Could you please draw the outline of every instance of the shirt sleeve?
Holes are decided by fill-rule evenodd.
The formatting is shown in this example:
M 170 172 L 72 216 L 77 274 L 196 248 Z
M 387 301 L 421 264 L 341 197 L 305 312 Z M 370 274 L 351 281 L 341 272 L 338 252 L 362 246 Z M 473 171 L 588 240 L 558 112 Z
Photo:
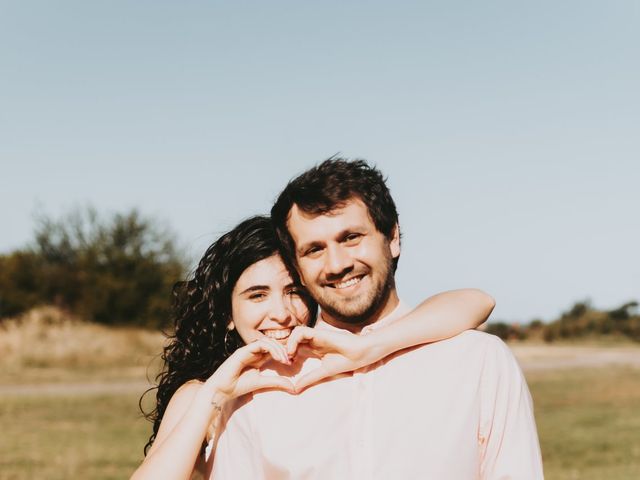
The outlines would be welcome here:
M 260 460 L 261 456 L 258 444 L 251 428 L 250 409 L 246 407 L 246 401 L 232 405 L 230 409 L 225 409 L 213 453 L 210 480 L 266 480 Z
M 539 444 L 533 410 L 533 404 L 530 393 L 520 367 L 510 350 L 499 338 L 491 336 L 487 348 L 481 382 L 481 423 L 479 431 L 479 441 L 481 445 L 480 479 L 485 480 L 538 480 L 544 478 Z

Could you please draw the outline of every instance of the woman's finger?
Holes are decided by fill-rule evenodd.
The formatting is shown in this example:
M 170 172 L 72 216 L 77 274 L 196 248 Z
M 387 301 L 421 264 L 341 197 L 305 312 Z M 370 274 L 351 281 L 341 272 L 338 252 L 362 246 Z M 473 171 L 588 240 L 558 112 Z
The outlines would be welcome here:
M 254 342 L 250 345 L 255 345 L 253 352 L 256 353 L 267 353 L 275 360 L 282 363 L 289 364 L 290 362 L 284 346 L 272 339 L 266 338 L 262 338 Z
M 296 393 L 299 393 L 309 386 L 318 382 L 332 375 L 322 367 L 319 367 L 307 373 L 295 381 L 295 389 Z
M 304 326 L 299 326 L 294 328 L 287 341 L 286 351 L 289 356 L 293 356 L 296 352 L 300 343 L 306 343 L 313 339 L 316 333 L 316 331 L 312 328 Z
M 280 376 L 265 376 L 261 375 L 257 377 L 255 384 L 256 389 L 274 388 L 286 391 L 290 393 L 295 393 L 295 387 L 292 381 L 288 378 Z
M 280 357 L 275 349 L 271 347 L 268 343 L 260 340 L 256 340 L 238 349 L 230 358 L 235 358 L 244 366 L 255 366 L 257 362 L 265 357 L 272 356 L 275 360 L 280 361 Z

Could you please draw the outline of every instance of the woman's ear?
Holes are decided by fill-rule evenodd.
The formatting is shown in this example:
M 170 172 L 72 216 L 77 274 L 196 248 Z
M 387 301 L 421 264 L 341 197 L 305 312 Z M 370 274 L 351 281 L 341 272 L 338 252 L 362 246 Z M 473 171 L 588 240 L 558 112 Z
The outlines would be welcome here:
M 228 322 L 227 329 L 229 331 L 233 331 L 235 329 L 235 325 L 233 321 L 232 320 Z

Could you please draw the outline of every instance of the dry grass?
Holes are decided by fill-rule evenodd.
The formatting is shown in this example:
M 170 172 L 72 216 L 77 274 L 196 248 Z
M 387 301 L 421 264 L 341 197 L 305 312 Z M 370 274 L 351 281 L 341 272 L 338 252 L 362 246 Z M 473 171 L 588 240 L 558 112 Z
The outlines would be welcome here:
M 128 477 L 142 458 L 141 450 L 150 432 L 150 425 L 140 417 L 136 403 L 146 387 L 137 385 L 124 389 L 78 391 L 73 385 L 95 382 L 115 384 L 124 380 L 143 380 L 153 358 L 162 350 L 163 338 L 161 334 L 140 329 L 103 327 L 73 319 L 59 310 L 48 307 L 34 310 L 19 318 L 7 320 L 0 324 L 0 391 L 0 424 L 4 427 L 0 440 L 0 479 L 49 478 L 53 480 L 71 478 L 112 479 Z M 547 480 L 626 480 L 640 476 L 640 348 L 624 344 L 606 345 L 541 345 L 533 343 L 511 345 L 524 368 L 535 403 L 537 420 Z M 56 382 L 60 388 L 55 395 L 44 395 L 42 384 L 16 395 L 7 384 L 35 384 Z M 157 361 L 149 372 L 157 368 Z
M 162 333 L 136 328 L 115 328 L 84 322 L 54 307 L 38 307 L 16 318 L 4 319 L 0 325 L 0 383 L 14 383 L 60 381 L 69 378 L 103 380 L 115 378 L 143 378 L 146 368 L 153 364 L 151 371 L 158 367 L 154 359 L 161 351 L 163 343 Z

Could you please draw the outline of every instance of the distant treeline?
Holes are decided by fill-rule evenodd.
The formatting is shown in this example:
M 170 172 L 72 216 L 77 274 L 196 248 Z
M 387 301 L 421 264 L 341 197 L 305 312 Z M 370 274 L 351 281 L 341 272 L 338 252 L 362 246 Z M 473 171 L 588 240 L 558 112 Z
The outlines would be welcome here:
M 589 301 L 575 303 L 572 308 L 565 312 L 557 319 L 551 322 L 545 323 L 539 320 L 534 320 L 527 324 L 508 324 L 503 322 L 489 323 L 485 330 L 506 340 L 536 338 L 549 342 L 565 339 L 583 338 L 606 335 L 627 337 L 632 340 L 640 342 L 640 315 L 638 311 L 638 302 L 634 301 L 626 303 L 613 310 L 599 310 L 592 307 Z
M 172 285 L 186 274 L 186 261 L 177 248 L 175 237 L 168 229 L 159 227 L 156 221 L 144 217 L 136 210 L 103 218 L 92 208 L 74 211 L 57 219 L 41 216 L 37 219 L 32 244 L 8 254 L 0 254 L 0 319 L 18 315 L 34 307 L 42 305 L 54 305 L 78 317 L 103 324 L 134 325 L 153 327 L 166 326 L 170 320 Z M 597 335 L 622 335 L 640 342 L 640 319 L 637 302 L 630 302 L 610 311 L 603 311 L 592 308 L 589 302 L 579 302 L 553 322 L 546 323 L 536 320 L 523 324 L 489 323 L 486 330 L 505 339 L 541 338 L 547 341 Z
M 39 305 L 52 304 L 84 319 L 105 324 L 128 324 L 154 327 L 166 325 L 170 317 L 172 285 L 185 274 L 185 262 L 177 249 L 174 235 L 168 230 L 159 227 L 156 221 L 142 217 L 136 210 L 101 218 L 92 207 L 82 210 L 76 210 L 58 219 L 40 216 L 36 222 L 34 241 L 28 246 L 8 254 L 0 255 L 0 318 L 14 316 Z

